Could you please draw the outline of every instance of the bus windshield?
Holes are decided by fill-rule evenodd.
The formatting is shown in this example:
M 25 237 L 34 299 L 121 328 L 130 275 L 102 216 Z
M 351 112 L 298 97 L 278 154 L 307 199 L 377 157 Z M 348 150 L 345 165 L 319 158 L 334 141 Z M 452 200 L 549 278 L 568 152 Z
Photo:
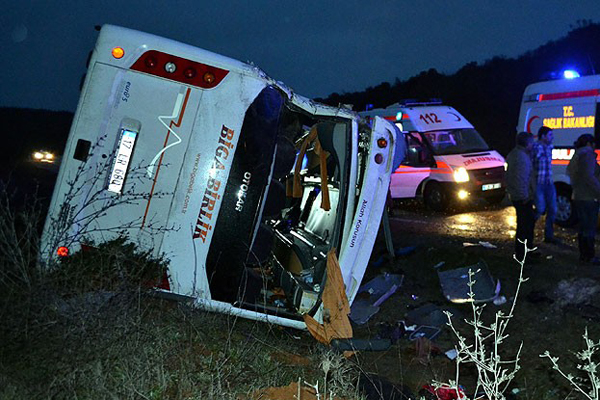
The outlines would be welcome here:
M 469 128 L 462 129 L 457 129 L 434 131 L 424 132 L 425 136 L 431 144 L 434 154 L 439 155 L 459 154 L 476 152 L 489 150 L 489 146 L 475 129 Z

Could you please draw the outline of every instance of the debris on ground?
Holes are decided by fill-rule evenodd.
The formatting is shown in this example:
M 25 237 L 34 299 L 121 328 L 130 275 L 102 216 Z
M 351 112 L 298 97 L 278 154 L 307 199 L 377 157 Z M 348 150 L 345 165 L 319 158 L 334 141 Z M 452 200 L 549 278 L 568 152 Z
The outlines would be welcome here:
M 381 304 L 397 291 L 401 285 L 403 280 L 403 275 L 386 273 L 376 277 L 359 288 L 358 294 L 351 308 L 350 319 L 357 324 L 361 325 L 365 323 L 380 310 Z
M 458 351 L 455 349 L 450 349 L 444 353 L 448 359 L 453 360 L 458 356 Z
M 477 303 L 494 301 L 499 295 L 500 289 L 500 281 L 494 282 L 494 280 L 489 272 L 486 262 L 481 259 L 477 264 L 465 267 L 443 271 L 438 271 L 438 275 L 444 296 L 450 301 L 454 303 L 463 303 L 472 301 Z M 473 285 L 469 287 L 469 271 L 473 272 Z M 474 296 L 472 299 L 469 294 L 472 289 Z
M 409 339 L 411 341 L 422 339 L 434 340 L 440 332 L 440 328 L 432 326 L 423 326 L 418 327 L 415 331 L 410 334 Z
M 414 309 L 413 309 L 406 313 L 406 318 L 409 323 L 414 324 L 418 326 L 430 326 L 439 327 L 446 324 L 449 321 L 444 311 L 437 306 L 431 303 L 426 303 Z
M 491 242 L 483 241 L 479 241 L 478 243 L 474 243 L 466 242 L 463 243 L 463 247 L 481 246 L 485 248 L 491 249 L 495 249 L 498 247 L 497 246 L 490 243 Z
M 408 331 L 404 321 L 399 321 L 395 323 L 389 323 L 385 322 L 378 324 L 378 332 L 376 336 L 377 339 L 389 339 L 392 343 L 396 343 L 398 340 L 406 335 Z
M 321 324 L 308 314 L 304 314 L 304 320 L 308 330 L 315 339 L 324 344 L 329 344 L 333 338 L 344 339 L 353 338 L 352 327 L 348 316 L 350 312 L 349 302 L 344 289 L 344 284 L 339 263 L 334 248 L 328 252 L 327 259 L 327 278 L 325 286 L 322 296 L 323 312 L 323 323 Z
M 497 306 L 499 306 L 505 304 L 507 301 L 506 297 L 501 295 L 502 296 L 498 296 L 493 299 L 493 304 Z
M 438 387 L 431 385 L 424 385 L 422 389 L 418 394 L 422 396 L 426 399 L 447 400 L 466 400 L 467 396 L 465 395 L 464 388 L 461 387 L 455 388 L 445 384 Z

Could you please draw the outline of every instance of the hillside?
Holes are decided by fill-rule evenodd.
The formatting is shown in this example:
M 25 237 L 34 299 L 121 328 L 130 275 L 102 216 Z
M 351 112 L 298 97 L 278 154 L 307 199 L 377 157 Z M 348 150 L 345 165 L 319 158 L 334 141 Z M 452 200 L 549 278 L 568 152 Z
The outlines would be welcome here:
M 368 103 L 375 108 L 385 107 L 402 99 L 419 99 L 440 98 L 447 104 L 456 108 L 471 121 L 492 147 L 505 154 L 513 147 L 521 97 L 526 86 L 531 83 L 556 77 L 558 72 L 568 67 L 576 67 L 582 76 L 600 73 L 600 24 L 587 21 L 580 21 L 577 27 L 562 38 L 548 43 L 516 58 L 509 58 L 498 56 L 479 64 L 475 62 L 468 63 L 455 73 L 450 75 L 441 74 L 433 68 L 405 81 L 396 80 L 394 83 L 384 82 L 360 92 L 342 93 L 334 93 L 326 98 L 317 100 L 331 105 L 352 104 L 355 111 L 365 110 Z

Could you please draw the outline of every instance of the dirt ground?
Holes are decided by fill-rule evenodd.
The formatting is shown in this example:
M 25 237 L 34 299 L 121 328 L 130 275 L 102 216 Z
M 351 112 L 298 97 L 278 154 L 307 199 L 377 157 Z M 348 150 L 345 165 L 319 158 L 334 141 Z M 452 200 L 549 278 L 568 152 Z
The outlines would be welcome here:
M 390 328 L 398 326 L 399 320 L 411 325 L 410 314 L 427 307 L 433 311 L 426 320 L 436 324 L 440 322 L 441 311 L 450 310 L 463 335 L 469 337 L 473 334 L 461 320 L 471 316 L 471 305 L 450 303 L 443 295 L 437 271 L 473 265 L 483 260 L 487 264 L 490 274 L 501 283 L 501 293 L 508 300 L 503 304 L 486 303 L 483 320 L 490 321 L 498 310 L 508 313 L 513 301 L 519 274 L 519 264 L 513 259 L 515 219 L 514 209 L 507 205 L 491 207 L 477 205 L 468 210 L 458 210 L 445 214 L 429 212 L 415 202 L 394 207 L 390 220 L 395 249 L 416 246 L 415 252 L 381 263 L 377 262 L 386 252 L 381 232 L 364 282 L 380 274 L 387 272 L 403 274 L 404 280 L 399 290 L 381 305 L 381 309 L 365 325 L 355 326 L 355 337 L 366 338 L 390 337 Z M 541 253 L 540 262 L 525 267 L 524 276 L 529 280 L 523 284 L 516 305 L 515 313 L 507 330 L 510 336 L 501 347 L 504 359 L 513 359 L 522 342 L 521 367 L 507 392 L 511 397 L 519 399 L 565 399 L 572 390 L 551 366 L 549 360 L 538 356 L 547 350 L 559 358 L 566 371 L 576 374 L 574 352 L 584 349 L 582 335 L 587 326 L 591 338 L 600 340 L 600 267 L 579 265 L 575 230 L 557 227 L 555 235 L 562 241 L 561 245 L 541 243 L 543 236 L 543 224 L 539 220 L 536 229 L 536 245 Z M 416 393 L 422 386 L 435 380 L 445 382 L 456 377 L 455 364 L 444 353 L 454 347 L 455 340 L 449 328 L 441 323 L 439 334 L 430 342 L 421 340 L 411 341 L 408 334 L 392 336 L 394 343 L 390 349 L 382 352 L 361 352 L 357 359 L 362 368 L 370 372 L 375 372 L 396 383 L 406 385 Z M 468 394 L 475 389 L 476 371 L 469 366 L 460 369 L 459 382 Z M 497 247 L 464 246 L 464 243 L 478 243 L 487 242 Z M 435 269 L 442 261 L 444 266 Z

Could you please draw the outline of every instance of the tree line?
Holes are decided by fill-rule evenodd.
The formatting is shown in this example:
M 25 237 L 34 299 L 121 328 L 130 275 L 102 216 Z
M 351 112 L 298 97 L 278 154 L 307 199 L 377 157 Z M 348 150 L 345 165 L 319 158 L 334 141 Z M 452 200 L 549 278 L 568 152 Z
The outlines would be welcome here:
M 506 155 L 514 145 L 521 98 L 526 86 L 535 82 L 559 78 L 562 71 L 567 67 L 575 67 L 581 75 L 600 74 L 600 24 L 585 20 L 576 23 L 565 37 L 547 43 L 516 58 L 497 56 L 480 64 L 473 62 L 468 63 L 453 74 L 442 74 L 432 68 L 404 81 L 397 79 L 394 83 L 384 82 L 359 92 L 334 93 L 325 98 L 316 100 L 330 105 L 351 104 L 355 111 L 364 111 L 370 104 L 375 108 L 385 107 L 404 99 L 426 100 L 436 98 L 460 111 L 479 131 L 491 147 Z

